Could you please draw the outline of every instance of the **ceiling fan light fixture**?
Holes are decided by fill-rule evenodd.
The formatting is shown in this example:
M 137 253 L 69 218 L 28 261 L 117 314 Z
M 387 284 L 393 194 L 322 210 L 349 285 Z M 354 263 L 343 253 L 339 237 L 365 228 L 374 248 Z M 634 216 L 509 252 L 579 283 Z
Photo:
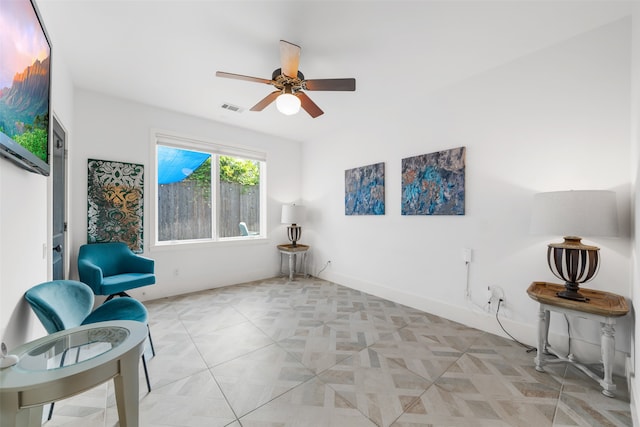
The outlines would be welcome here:
M 271 76 L 271 80 L 226 72 L 217 71 L 215 76 L 272 85 L 276 89 L 249 109 L 255 112 L 262 111 L 275 101 L 277 110 L 286 115 L 293 115 L 299 112 L 302 107 L 313 119 L 325 114 L 304 91 L 355 91 L 355 78 L 313 79 L 308 81 L 298 67 L 301 50 L 300 46 L 280 39 L 280 62 L 281 67 L 274 70 Z
M 301 101 L 297 96 L 293 95 L 290 88 L 285 88 L 283 93 L 277 97 L 276 102 L 276 107 L 282 114 L 287 115 L 293 115 L 298 113 L 301 107 Z

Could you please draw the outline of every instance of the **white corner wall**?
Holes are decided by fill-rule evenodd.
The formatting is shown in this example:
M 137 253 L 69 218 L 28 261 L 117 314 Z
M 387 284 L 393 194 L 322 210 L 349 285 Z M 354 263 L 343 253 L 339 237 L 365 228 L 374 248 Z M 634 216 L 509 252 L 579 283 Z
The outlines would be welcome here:
M 308 209 L 305 241 L 313 247 L 313 273 L 318 273 L 329 259 L 333 263 L 320 276 L 491 332 L 501 333 L 493 316 L 475 307 L 484 303 L 487 285 L 503 287 L 507 300 L 500 314 L 513 336 L 533 345 L 538 308 L 525 292 L 531 281 L 557 281 L 546 266 L 546 245 L 561 236 L 531 236 L 528 231 L 532 197 L 535 192 L 572 189 L 609 189 L 617 191 L 625 237 L 599 239 L 594 243 L 601 248 L 602 262 L 599 274 L 589 287 L 629 296 L 631 273 L 629 228 L 630 186 L 630 60 L 631 20 L 627 18 L 606 25 L 417 99 L 407 90 L 402 109 L 384 109 L 378 116 L 357 122 L 346 132 L 306 143 L 303 150 L 303 197 Z M 401 216 L 401 158 L 466 145 L 466 214 L 462 216 Z M 344 170 L 385 161 L 385 216 L 344 216 Z M 598 328 L 581 322 L 572 323 L 572 349 L 582 345 L 597 358 Z M 631 320 L 624 317 L 617 326 L 618 372 L 624 353 L 630 352 Z M 467 271 L 461 254 L 464 247 L 474 250 L 469 272 L 470 302 L 465 297 Z M 566 340 L 566 325 L 556 319 L 552 323 L 553 338 L 562 347 Z
M 10 349 L 43 333 L 43 329 L 23 299 L 24 292 L 31 287 L 47 280 L 51 277 L 51 260 L 50 256 L 51 238 L 51 178 L 25 171 L 4 159 L 0 159 L 0 336 Z M 52 113 L 68 131 L 73 128 L 73 85 L 65 64 L 61 58 L 55 55 L 55 38 L 52 56 Z
M 145 165 L 144 182 L 144 255 L 156 260 L 157 285 L 132 290 L 131 295 L 143 300 L 158 298 L 275 276 L 278 272 L 278 253 L 275 246 L 284 240 L 285 232 L 280 222 L 281 205 L 299 200 L 301 195 L 300 172 L 301 147 L 298 143 L 182 114 L 79 89 L 75 100 L 76 142 L 69 154 L 72 178 L 70 182 L 71 203 L 73 220 L 70 224 L 71 236 L 71 277 L 77 279 L 77 251 L 87 241 L 87 162 L 88 158 L 136 163 Z M 158 129 L 203 140 L 245 147 L 267 153 L 267 239 L 261 241 L 220 243 L 174 248 L 151 248 L 150 229 L 154 224 L 151 214 L 151 183 L 150 179 L 152 132 Z
M 631 291 L 631 296 L 634 307 L 638 307 L 640 303 L 640 241 L 638 237 L 640 233 L 640 102 L 640 3 L 636 2 L 633 7 L 632 14 L 632 75 L 631 126 L 631 143 L 632 147 L 631 164 L 631 175 L 634 189 L 632 211 L 632 235 L 634 244 L 632 249 L 633 257 L 633 281 Z M 640 380 L 637 375 L 636 370 L 638 362 L 637 358 L 640 353 L 640 341 L 633 333 L 631 342 L 632 351 L 628 368 L 630 377 L 630 390 L 632 414 L 634 426 L 639 424 L 637 409 L 640 404 Z M 634 331 L 640 331 L 640 320 L 636 314 L 634 325 Z

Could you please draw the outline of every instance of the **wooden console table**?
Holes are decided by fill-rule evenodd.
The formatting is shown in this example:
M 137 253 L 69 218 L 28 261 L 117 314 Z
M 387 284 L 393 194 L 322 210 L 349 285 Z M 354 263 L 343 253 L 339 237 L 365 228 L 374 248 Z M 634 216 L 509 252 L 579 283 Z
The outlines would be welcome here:
M 616 387 L 612 379 L 615 348 L 615 328 L 616 318 L 626 315 L 629 309 L 625 299 L 621 296 L 614 294 L 590 289 L 580 288 L 580 293 L 589 298 L 587 302 L 574 301 L 558 297 L 557 292 L 564 290 L 564 285 L 555 284 L 544 282 L 533 282 L 527 290 L 528 295 L 540 304 L 539 311 L 536 365 L 536 370 L 544 372 L 543 365 L 554 363 L 571 363 L 598 383 L 602 388 L 602 392 L 605 396 L 612 397 Z M 600 322 L 601 328 L 601 351 L 604 376 L 600 377 L 584 364 L 577 361 L 573 354 L 561 355 L 552 349 L 548 341 L 548 337 L 550 318 L 550 310 L 571 316 L 584 318 Z M 550 359 L 545 355 L 552 355 L 558 358 Z
M 311 248 L 307 245 L 297 244 L 294 246 L 291 244 L 282 244 L 277 246 L 280 253 L 280 273 L 283 274 L 282 267 L 282 259 L 283 255 L 287 255 L 289 258 L 289 280 L 292 281 L 293 279 L 294 273 L 296 273 L 296 267 L 297 255 L 301 255 L 301 270 L 305 277 L 307 276 L 306 267 L 306 257 L 307 251 Z

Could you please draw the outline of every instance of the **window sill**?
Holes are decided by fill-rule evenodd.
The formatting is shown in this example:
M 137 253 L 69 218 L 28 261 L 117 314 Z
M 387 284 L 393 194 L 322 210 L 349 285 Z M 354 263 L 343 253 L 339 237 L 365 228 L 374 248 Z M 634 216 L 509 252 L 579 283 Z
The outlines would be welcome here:
M 231 246 L 237 246 L 258 245 L 269 244 L 272 242 L 265 236 L 254 236 L 250 237 L 224 238 L 216 241 L 210 240 L 200 240 L 178 241 L 164 242 L 150 245 L 149 252 L 159 252 L 179 250 L 184 250 L 201 249 L 210 247 Z

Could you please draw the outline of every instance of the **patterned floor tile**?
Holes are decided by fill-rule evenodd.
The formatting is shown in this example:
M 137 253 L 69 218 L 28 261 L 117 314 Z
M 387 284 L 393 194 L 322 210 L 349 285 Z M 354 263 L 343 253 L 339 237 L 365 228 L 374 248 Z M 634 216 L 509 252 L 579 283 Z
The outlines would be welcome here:
M 507 398 L 500 386 L 493 390 L 499 394 L 486 394 L 484 391 L 493 389 L 489 382 L 474 381 L 466 379 L 449 378 L 437 381 L 434 387 L 430 387 L 405 413 L 401 415 L 393 425 L 394 427 L 414 425 L 459 426 L 534 426 L 538 427 L 551 426 L 557 399 L 550 398 L 546 399 L 529 397 L 521 399 Z
M 175 303 L 172 299 L 166 298 L 161 299 L 148 302 L 145 302 L 145 306 L 149 314 L 149 319 L 150 323 L 155 321 L 170 320 L 176 320 L 178 316 L 176 310 Z
M 387 322 L 385 317 L 379 317 L 374 314 L 367 312 L 358 311 L 353 313 L 345 313 L 340 317 L 335 320 L 326 323 L 326 325 L 342 336 L 349 337 L 353 340 L 364 343 L 366 347 L 379 341 L 382 336 L 388 335 L 398 329 L 394 324 Z
M 389 363 L 386 359 L 371 349 L 365 349 L 320 374 L 318 378 L 333 389 L 366 416 L 379 425 L 388 426 L 415 402 L 432 383 L 393 363 Z
M 241 324 L 221 329 L 205 334 L 198 335 L 192 337 L 194 343 L 205 362 L 210 367 L 217 365 L 274 343 L 274 341 L 266 335 L 259 329 L 248 321 Z
M 617 385 L 614 398 L 607 397 L 602 394 L 599 386 L 576 368 L 572 366 L 568 366 L 563 382 L 562 392 L 558 406 L 575 425 L 587 425 L 600 427 L 605 426 L 628 426 L 632 424 L 629 402 L 629 395 L 624 378 L 614 376 L 614 383 Z
M 315 297 L 308 295 L 301 295 L 293 300 L 292 301 L 292 308 L 297 312 L 310 319 L 326 322 L 334 320 L 339 316 L 338 309 L 338 302 L 335 298 L 329 297 Z
M 273 344 L 212 368 L 211 370 L 226 397 L 239 418 L 240 417 L 315 376 L 313 372 L 306 368 L 292 356 L 278 346 Z
M 207 366 L 199 350 L 180 321 L 168 321 L 164 320 L 150 325 L 156 354 L 153 358 L 148 350 L 145 354 L 152 388 L 156 388 L 205 370 Z M 143 370 L 141 364 L 140 373 L 141 394 L 147 392 Z
M 225 399 L 217 384 L 209 371 L 205 371 L 161 387 L 155 388 L 140 400 L 140 426 L 149 427 L 171 426 L 200 427 L 222 427 L 234 422 L 237 418 Z M 117 425 L 118 416 L 112 386 L 107 413 L 107 426 Z
M 453 323 L 445 325 L 438 325 L 434 324 L 427 326 L 416 327 L 412 326 L 407 326 L 380 337 L 382 341 L 396 341 L 419 342 L 428 344 L 445 346 L 460 351 L 466 351 L 484 332 Z
M 103 427 L 105 420 L 105 408 L 107 400 L 107 382 L 81 394 L 55 403 L 52 419 L 44 424 L 48 427 L 68 426 L 69 427 Z M 47 416 L 49 412 L 49 405 L 45 405 L 42 412 Z
M 46 421 L 43 425 L 47 427 L 57 427 L 61 426 L 68 427 L 101 427 L 105 426 L 105 411 L 104 407 L 94 412 L 87 412 L 91 410 L 80 405 L 78 406 L 65 407 L 62 411 L 56 409 L 53 417 L 51 421 Z
M 338 331 L 328 326 L 324 325 L 307 331 L 302 335 L 295 335 L 277 342 L 281 346 L 295 357 L 305 366 L 313 371 L 317 374 L 333 366 L 337 363 L 351 356 L 366 347 L 366 340 L 364 334 L 358 335 L 354 335 L 348 332 Z
M 283 311 L 293 311 L 293 308 L 286 304 L 282 304 L 275 306 L 269 304 L 269 303 L 259 300 L 261 299 L 256 297 L 254 298 L 245 298 L 240 301 L 237 301 L 232 304 L 236 310 L 249 320 L 254 320 L 268 316 L 272 316 Z
M 303 311 L 292 310 L 290 311 L 280 311 L 270 312 L 265 316 L 252 321 L 252 323 L 275 341 L 283 340 L 294 335 L 303 336 L 308 335 L 309 331 L 317 328 L 323 325 L 323 321 L 315 319 L 315 311 L 310 313 Z
M 247 318 L 234 308 L 227 306 L 214 304 L 210 304 L 208 307 L 190 311 L 188 307 L 182 307 L 179 313 L 179 317 L 180 321 L 188 331 L 190 335 L 194 336 L 206 334 L 217 330 L 247 322 Z
M 613 378 L 618 386 L 615 399 L 603 396 L 597 383 L 573 367 L 561 364 L 545 365 L 545 372 L 535 371 L 534 354 L 513 341 L 387 300 L 320 279 L 277 277 L 146 302 L 156 356 L 146 351 L 152 388 L 149 394 L 140 368 L 140 426 L 325 427 L 527 426 L 548 427 L 581 426 L 632 426 L 629 397 L 624 378 Z M 56 404 L 53 419 L 44 426 L 113 427 L 119 426 L 112 381 Z
M 464 353 L 454 349 L 440 344 L 432 344 L 417 342 L 397 341 L 380 341 L 369 347 L 381 356 L 397 364 L 430 381 L 434 381 L 455 363 Z
M 242 427 L 376 427 L 374 423 L 353 407 L 330 387 L 314 378 L 241 418 Z

